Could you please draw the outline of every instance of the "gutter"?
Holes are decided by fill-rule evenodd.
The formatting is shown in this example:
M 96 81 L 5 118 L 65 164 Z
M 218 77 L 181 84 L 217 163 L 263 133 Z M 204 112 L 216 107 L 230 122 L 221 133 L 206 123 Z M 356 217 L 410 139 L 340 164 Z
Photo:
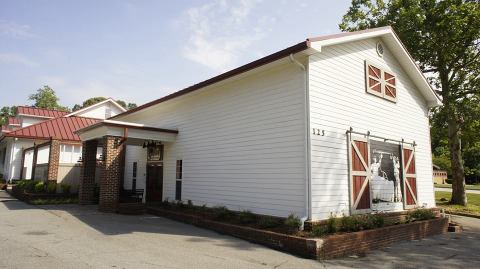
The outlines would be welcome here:
M 310 107 L 309 92 L 308 69 L 304 65 L 294 58 L 293 53 L 288 56 L 290 60 L 301 69 L 304 76 L 305 110 L 305 146 L 305 159 L 306 163 L 305 167 L 306 179 L 306 216 L 301 219 L 303 223 L 307 220 L 312 220 L 312 211 L 311 207 L 312 201 L 311 196 L 311 158 L 310 127 Z

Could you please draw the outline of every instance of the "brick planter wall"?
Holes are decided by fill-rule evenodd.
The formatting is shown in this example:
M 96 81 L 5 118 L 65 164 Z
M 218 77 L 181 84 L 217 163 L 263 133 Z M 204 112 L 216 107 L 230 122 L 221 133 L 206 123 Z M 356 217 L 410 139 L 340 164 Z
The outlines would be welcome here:
M 316 257 L 317 243 L 318 239 L 310 239 L 282 234 L 258 229 L 219 222 L 204 219 L 201 217 L 173 211 L 165 210 L 158 208 L 147 208 L 148 213 L 165 217 L 175 220 L 215 231 L 222 234 L 226 234 L 252 242 L 267 246 L 271 248 L 288 252 L 303 257 L 315 259 Z
M 334 258 L 351 254 L 360 253 L 383 247 L 398 241 L 420 239 L 429 236 L 447 232 L 448 224 L 448 219 L 444 218 L 439 218 L 431 220 L 415 222 L 407 224 L 397 225 L 371 230 L 342 234 L 332 235 L 322 238 L 304 238 L 236 225 L 203 219 L 202 217 L 164 209 L 160 208 L 147 208 L 148 213 L 161 216 L 211 230 L 243 239 L 255 243 L 264 245 L 274 249 L 280 250 L 303 257 L 321 260 Z
M 406 224 L 390 226 L 377 229 L 357 232 L 333 235 L 328 236 L 322 239 L 318 248 L 317 255 L 317 259 L 330 259 L 353 254 L 361 254 L 371 250 L 381 248 L 396 242 L 407 240 L 418 240 L 429 236 L 446 233 L 448 228 L 448 218 L 438 218 L 432 220 L 420 221 Z

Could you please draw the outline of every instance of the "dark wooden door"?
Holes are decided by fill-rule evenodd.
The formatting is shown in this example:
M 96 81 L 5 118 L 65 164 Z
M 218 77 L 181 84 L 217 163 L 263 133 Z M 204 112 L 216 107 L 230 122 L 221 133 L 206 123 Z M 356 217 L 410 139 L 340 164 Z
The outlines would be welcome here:
M 147 167 L 147 179 L 146 198 L 147 202 L 158 202 L 162 201 L 163 185 L 163 164 L 148 164 Z

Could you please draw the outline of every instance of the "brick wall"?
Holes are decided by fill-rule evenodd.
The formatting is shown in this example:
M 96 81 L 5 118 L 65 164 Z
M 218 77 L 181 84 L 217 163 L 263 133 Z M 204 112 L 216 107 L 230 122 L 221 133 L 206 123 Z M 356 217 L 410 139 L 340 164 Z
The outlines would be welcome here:
M 58 172 L 60 156 L 60 141 L 58 140 L 51 140 L 50 142 L 49 161 L 47 175 L 47 180 L 50 181 L 55 181 L 56 183 L 58 176 Z
M 95 140 L 83 142 L 82 151 L 82 164 L 80 180 L 79 191 L 79 204 L 93 204 L 95 201 L 94 193 L 95 191 L 95 182 L 96 158 L 96 154 L 98 142 Z
M 101 171 L 100 184 L 99 210 L 105 212 L 115 212 L 118 206 L 119 200 L 121 177 L 122 174 L 121 169 L 123 168 L 122 157 L 124 147 L 120 145 L 121 137 L 105 136 L 103 139 L 103 153 L 104 159 Z
M 362 254 L 368 251 L 386 246 L 399 241 L 410 240 L 418 240 L 429 236 L 446 233 L 448 228 L 448 219 L 444 218 L 439 218 L 432 220 L 415 222 L 408 224 L 390 226 L 382 228 L 351 233 L 339 234 L 328 236 L 322 239 L 317 247 L 317 259 L 330 259 L 353 254 Z
M 304 238 L 236 225 L 219 222 L 202 218 L 201 216 L 192 215 L 176 211 L 164 209 L 159 207 L 149 207 L 147 210 L 148 213 L 172 219 L 240 238 L 251 242 L 260 244 L 300 256 L 320 260 L 334 258 L 357 253 L 362 253 L 389 245 L 398 241 L 419 239 L 447 232 L 448 224 L 448 219 L 444 218 L 439 218 L 431 220 L 415 222 L 407 224 L 397 225 L 371 230 L 327 236 L 322 238 Z

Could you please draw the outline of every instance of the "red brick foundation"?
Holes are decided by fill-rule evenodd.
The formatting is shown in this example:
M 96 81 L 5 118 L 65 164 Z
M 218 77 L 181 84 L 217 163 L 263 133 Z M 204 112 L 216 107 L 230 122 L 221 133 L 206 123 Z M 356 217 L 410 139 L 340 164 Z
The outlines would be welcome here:
M 93 204 L 95 201 L 94 193 L 95 191 L 95 178 L 96 160 L 96 156 L 98 141 L 94 140 L 83 142 L 82 151 L 82 161 L 81 175 L 79 189 L 79 204 Z
M 395 225 L 382 228 L 351 233 L 331 235 L 323 238 L 304 238 L 257 229 L 208 220 L 198 216 L 177 212 L 156 207 L 147 208 L 148 213 L 165 217 L 236 237 L 255 243 L 259 244 L 307 258 L 322 260 L 334 258 L 357 253 L 364 253 L 368 251 L 386 246 L 399 241 L 420 239 L 429 236 L 440 234 L 447 232 L 448 224 L 448 219 L 444 218 L 415 222 L 407 224 Z
M 322 238 L 318 245 L 317 256 L 318 259 L 330 259 L 353 254 L 362 254 L 368 251 L 384 247 L 396 242 L 407 240 L 418 240 L 429 236 L 446 233 L 448 228 L 448 218 L 438 218 L 432 220 L 413 222 L 414 223 L 390 226 L 382 228 L 351 233 L 333 235 Z

